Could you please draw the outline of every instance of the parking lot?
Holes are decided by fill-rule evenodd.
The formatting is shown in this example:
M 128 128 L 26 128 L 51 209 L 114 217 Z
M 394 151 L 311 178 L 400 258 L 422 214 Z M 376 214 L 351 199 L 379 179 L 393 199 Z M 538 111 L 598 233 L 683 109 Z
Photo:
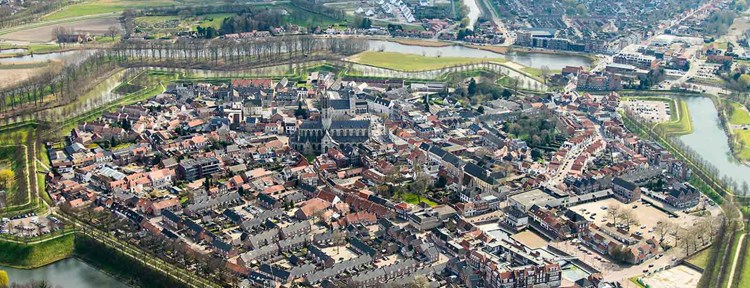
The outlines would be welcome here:
M 584 215 L 595 224 L 601 226 L 605 225 L 608 221 L 612 223 L 612 219 L 608 219 L 607 211 L 610 206 L 616 206 L 623 210 L 632 210 L 637 219 L 638 225 L 630 226 L 630 233 L 640 232 L 643 238 L 647 239 L 653 237 L 653 230 L 657 223 L 664 221 L 670 222 L 685 227 L 691 226 L 699 217 L 678 213 L 681 214 L 679 218 L 670 218 L 670 215 L 654 207 L 647 203 L 642 203 L 638 201 L 630 204 L 625 204 L 613 198 L 579 205 L 571 207 L 571 209 Z
M 11 218 L 3 218 L 0 224 L 0 233 L 4 234 L 29 237 L 34 237 L 50 233 L 59 229 L 58 225 L 60 222 L 57 218 L 51 217 L 45 217 L 37 216 L 36 213 L 26 213 L 28 214 L 21 215 Z
M 659 271 L 647 276 L 643 277 L 643 282 L 651 287 L 670 288 L 697 287 L 699 281 L 701 276 L 701 273 L 686 266 L 682 265 L 668 269 Z
M 631 111 L 639 115 L 641 118 L 649 120 L 652 122 L 665 122 L 671 120 L 670 109 L 670 103 L 663 101 L 632 100 L 623 102 L 624 106 Z

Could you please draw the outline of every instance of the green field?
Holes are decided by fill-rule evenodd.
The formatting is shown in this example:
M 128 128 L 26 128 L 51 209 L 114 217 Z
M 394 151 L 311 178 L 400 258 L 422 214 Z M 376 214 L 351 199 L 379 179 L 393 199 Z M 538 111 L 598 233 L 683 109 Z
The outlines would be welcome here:
M 151 0 L 147 1 L 125 0 L 95 0 L 67 6 L 60 10 L 43 17 L 44 20 L 54 20 L 70 18 L 90 15 L 121 12 L 129 8 L 143 8 L 165 6 L 175 5 L 177 2 L 170 0 Z
M 750 114 L 741 104 L 732 102 L 731 105 L 734 107 L 733 112 L 729 120 L 730 124 L 737 125 L 741 125 L 750 124 Z
M 43 266 L 66 258 L 72 255 L 74 247 L 74 235 L 70 234 L 36 244 L 30 245 L 0 241 L 0 265 L 29 269 Z
M 542 79 L 542 70 L 538 68 L 527 67 L 522 69 L 524 72 L 528 73 L 533 76 L 539 79 Z M 550 70 L 548 74 L 548 78 L 549 77 L 552 75 L 557 74 L 561 72 L 561 70 Z
M 750 130 L 743 130 L 737 129 L 732 132 L 740 139 L 740 141 L 743 145 L 740 150 L 739 152 L 738 150 L 737 157 L 741 160 L 746 161 L 750 160 Z
M 406 193 L 401 196 L 403 201 L 410 204 L 417 205 L 419 204 L 419 198 L 416 194 L 410 193 Z M 423 196 L 422 198 L 421 196 L 421 202 L 425 202 L 427 204 L 432 207 L 438 205 L 438 204 L 433 201 L 430 200 Z
M 710 250 L 710 248 L 703 250 L 687 259 L 687 263 L 688 262 L 699 267 L 704 268 L 706 267 Z
M 483 58 L 459 57 L 434 57 L 411 54 L 406 54 L 394 52 L 382 52 L 366 51 L 349 58 L 353 61 L 362 64 L 373 66 L 402 71 L 421 71 L 438 69 L 457 65 L 487 62 L 503 63 L 507 61 L 500 58 L 487 59 Z
M 670 106 L 670 110 L 672 121 L 663 123 L 657 124 L 665 129 L 668 134 L 675 135 L 684 135 L 692 133 L 693 130 L 691 117 L 686 102 L 679 100 L 675 100 Z
M 9 169 L 14 172 L 24 169 L 23 161 L 18 161 L 16 153 L 17 153 L 17 146 L 4 146 L 0 148 L 0 169 Z M 20 191 L 19 181 L 17 174 L 13 183 L 10 187 L 5 187 L 6 193 L 7 206 L 15 206 L 24 204 L 28 202 L 26 191 Z

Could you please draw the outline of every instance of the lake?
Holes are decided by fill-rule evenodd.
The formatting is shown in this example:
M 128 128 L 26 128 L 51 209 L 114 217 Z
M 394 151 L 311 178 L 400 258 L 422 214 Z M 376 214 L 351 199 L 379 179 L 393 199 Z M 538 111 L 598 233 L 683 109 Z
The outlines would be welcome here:
M 693 133 L 679 137 L 683 142 L 694 150 L 703 158 L 715 166 L 719 171 L 722 176 L 726 176 L 733 179 L 740 184 L 746 181 L 750 181 L 750 167 L 736 161 L 731 152 L 728 142 L 728 137 L 721 125 L 716 108 L 712 100 L 706 97 L 685 97 L 681 99 L 687 103 L 693 126 Z
M 503 54 L 497 53 L 490 51 L 467 47 L 459 45 L 454 45 L 439 47 L 430 47 L 414 45 L 408 45 L 382 40 L 369 40 L 369 51 L 375 51 L 394 52 L 408 54 L 415 54 L 436 57 L 436 56 L 455 57 L 492 58 L 503 58 L 520 64 L 524 66 L 535 68 L 540 68 L 544 65 L 548 66 L 551 70 L 560 70 L 566 66 L 582 66 L 587 67 L 591 65 L 590 59 L 582 56 L 545 53 L 525 53 Z
M 18 269 L 8 267 L 0 266 L 0 270 L 5 270 L 9 275 L 11 282 L 20 283 L 25 283 L 34 280 L 47 280 L 53 287 L 76 288 L 98 288 L 102 287 L 115 288 L 123 288 L 130 287 L 119 280 L 108 275 L 79 259 L 75 258 L 70 258 L 39 268 L 30 270 Z

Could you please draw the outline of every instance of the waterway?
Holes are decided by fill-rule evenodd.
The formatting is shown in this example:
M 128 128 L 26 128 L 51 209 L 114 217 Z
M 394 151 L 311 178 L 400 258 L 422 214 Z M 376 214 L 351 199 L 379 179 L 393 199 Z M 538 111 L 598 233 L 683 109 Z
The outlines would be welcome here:
M 0 270 L 5 270 L 8 274 L 11 282 L 20 283 L 27 283 L 34 280 L 47 280 L 53 287 L 74 288 L 98 288 L 102 287 L 115 288 L 125 288 L 129 286 L 115 278 L 112 277 L 77 258 L 70 258 L 42 267 L 30 270 L 26 270 L 0 266 Z
M 726 176 L 736 181 L 737 183 L 750 182 L 750 167 L 738 162 L 733 156 L 730 149 L 728 141 L 728 137 L 721 125 L 717 110 L 712 100 L 706 97 L 685 97 L 683 99 L 688 107 L 692 121 L 693 127 L 693 133 L 679 137 L 681 140 L 718 169 L 722 177 Z
M 415 54 L 436 57 L 440 56 L 449 57 L 497 58 L 506 59 L 520 64 L 524 66 L 535 68 L 540 68 L 545 65 L 552 70 L 559 70 L 567 66 L 582 66 L 587 67 L 591 65 L 591 60 L 583 56 L 546 53 L 524 53 L 502 54 L 480 49 L 472 48 L 459 45 L 454 45 L 439 47 L 430 47 L 414 45 L 408 45 L 382 40 L 370 40 L 368 49 L 372 51 L 394 52 L 408 54 Z
M 72 51 L 56 52 L 40 54 L 32 54 L 16 57 L 12 57 L 0 58 L 0 64 L 14 64 L 34 62 L 41 62 L 51 60 L 60 60 L 65 61 L 70 64 L 76 64 L 84 60 L 89 56 L 96 52 L 94 50 L 74 50 Z

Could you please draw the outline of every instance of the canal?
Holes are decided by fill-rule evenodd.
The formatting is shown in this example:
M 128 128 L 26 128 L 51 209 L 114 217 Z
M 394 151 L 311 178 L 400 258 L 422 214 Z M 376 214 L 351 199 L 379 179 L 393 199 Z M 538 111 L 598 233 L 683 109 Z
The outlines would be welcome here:
M 394 52 L 408 54 L 414 54 L 435 57 L 462 57 L 485 58 L 496 58 L 506 59 L 528 67 L 536 68 L 540 68 L 545 65 L 552 70 L 560 70 L 566 66 L 578 66 L 589 67 L 591 64 L 591 60 L 583 56 L 548 53 L 525 53 L 503 54 L 485 50 L 467 47 L 459 45 L 454 45 L 439 47 L 430 47 L 414 45 L 408 45 L 382 40 L 368 40 L 369 51 Z
M 717 109 L 711 99 L 706 97 L 684 97 L 683 100 L 687 104 L 690 114 L 693 126 L 693 133 L 679 137 L 684 143 L 717 168 L 722 176 L 726 176 L 734 180 L 740 184 L 747 181 L 750 182 L 750 167 L 738 162 L 733 156 L 729 147 L 728 136 L 722 126 L 718 114 Z
M 68 258 L 39 268 L 28 270 L 0 266 L 0 270 L 5 270 L 8 274 L 11 282 L 18 283 L 27 283 L 31 281 L 47 280 L 52 287 L 75 288 L 97 288 L 101 287 L 116 288 L 124 288 L 129 287 L 124 283 L 110 276 L 79 259 L 75 258 Z

